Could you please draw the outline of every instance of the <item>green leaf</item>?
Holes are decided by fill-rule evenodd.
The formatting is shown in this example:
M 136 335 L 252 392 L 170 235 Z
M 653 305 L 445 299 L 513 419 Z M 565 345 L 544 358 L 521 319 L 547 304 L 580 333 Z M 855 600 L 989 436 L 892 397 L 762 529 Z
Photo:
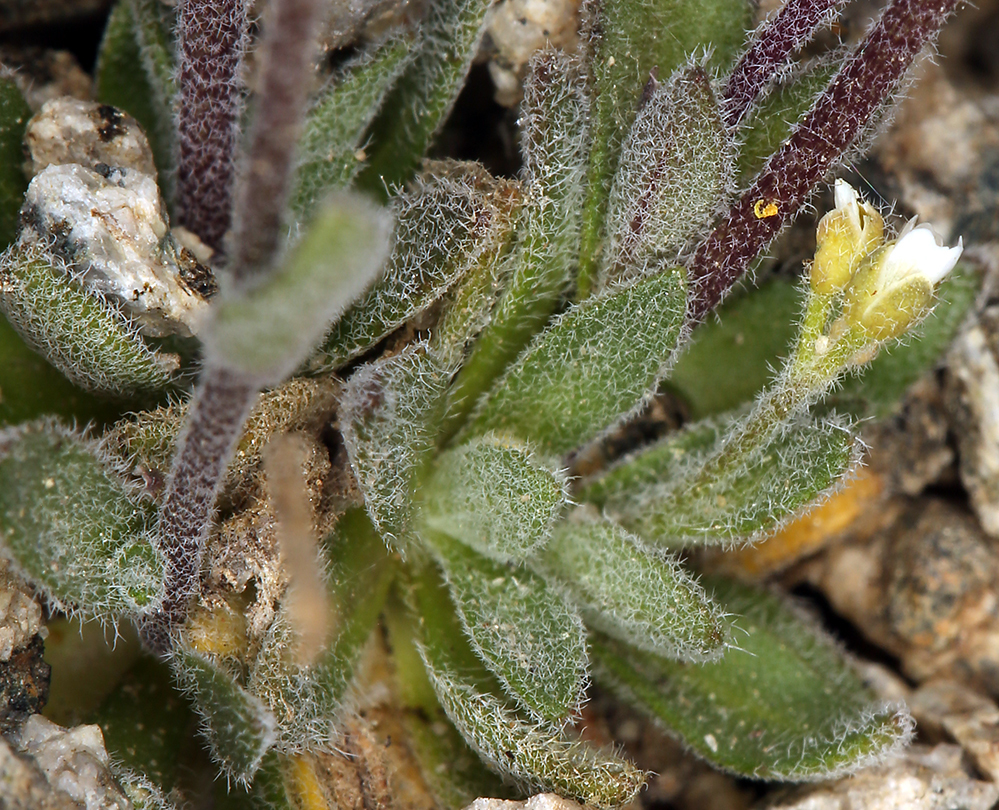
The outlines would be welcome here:
M 250 784 L 265 755 L 273 746 L 277 737 L 276 720 L 263 702 L 242 687 L 228 670 L 201 654 L 180 644 L 174 651 L 171 662 L 180 687 L 190 695 L 203 721 L 201 730 L 208 743 L 212 756 L 227 778 L 244 785 Z
M 835 778 L 883 760 L 911 740 L 914 723 L 905 708 L 878 703 L 829 638 L 770 593 L 717 580 L 714 584 L 715 596 L 734 617 L 740 643 L 715 664 L 683 664 L 649 654 L 601 635 L 591 638 L 598 679 L 611 686 L 624 699 L 641 707 L 701 756 L 719 768 L 750 778 L 795 781 Z
M 395 36 L 362 53 L 339 70 L 308 113 L 297 151 L 298 159 L 292 208 L 300 218 L 307 219 L 315 206 L 332 190 L 346 188 L 364 165 L 363 147 L 365 132 L 381 109 L 385 96 L 413 60 L 415 43 L 411 37 Z
M 581 514 L 559 525 L 551 541 L 534 564 L 550 579 L 557 582 L 571 600 L 579 606 L 588 625 L 649 652 L 679 660 L 700 661 L 717 659 L 729 645 L 729 635 L 724 611 L 710 599 L 696 579 L 682 567 L 679 559 L 645 547 L 632 535 L 609 521 L 585 517 Z
M 162 554 L 153 546 L 154 520 L 152 505 L 143 501 L 106 466 L 98 446 L 53 422 L 41 422 L 0 433 L 0 534 L 6 553 L 23 573 L 60 609 L 107 621 L 156 610 L 161 599 L 164 568 Z
M 752 24 L 753 6 L 745 0 L 662 0 L 652 3 L 629 0 L 590 0 L 584 10 L 584 27 L 589 35 L 587 62 L 591 66 L 589 80 L 595 101 L 592 116 L 592 147 L 587 175 L 580 262 L 580 297 L 584 298 L 592 292 L 605 238 L 604 223 L 611 183 L 618 164 L 621 146 L 635 119 L 643 89 L 653 69 L 668 76 L 699 48 L 711 48 L 708 70 L 724 69 L 734 58 Z
M 531 791 L 552 791 L 599 808 L 613 808 L 632 800 L 644 783 L 645 775 L 627 761 L 597 751 L 581 741 L 572 738 L 553 723 L 524 719 L 504 700 L 497 697 L 498 686 L 465 642 L 445 589 L 425 572 L 417 581 L 416 597 L 422 621 L 422 643 L 420 651 L 433 688 L 447 716 L 469 744 L 491 768 Z
M 344 710 L 344 703 L 360 655 L 374 628 L 388 593 L 393 569 L 385 548 L 363 510 L 354 508 L 341 515 L 333 534 L 324 543 L 330 563 L 326 577 L 331 621 L 335 634 L 310 667 L 299 666 L 289 655 L 295 647 L 294 631 L 281 614 L 267 633 L 249 674 L 249 690 L 266 703 L 278 722 L 275 745 L 283 754 L 335 747 L 335 720 Z
M 19 213 L 27 186 L 27 180 L 22 170 L 23 155 L 23 138 L 26 125 L 32 114 L 11 74 L 0 68 L 0 248 L 5 248 L 16 239 Z
M 169 668 L 151 657 L 141 657 L 89 720 L 101 726 L 109 755 L 114 761 L 136 773 L 143 774 L 164 792 L 171 792 L 177 785 L 182 765 L 177 753 L 196 745 L 194 717 L 186 702 L 174 689 Z
M 666 385 L 670 390 L 679 394 L 689 406 L 692 418 L 699 419 L 733 409 L 752 400 L 773 378 L 773 369 L 780 366 L 779 357 L 787 354 L 797 333 L 797 324 L 802 305 L 802 291 L 799 285 L 783 279 L 775 279 L 760 287 L 732 297 L 717 310 L 718 317 L 698 326 L 686 350 L 677 360 Z
M 408 347 L 399 354 L 362 367 L 351 378 L 344 392 L 340 412 L 340 425 L 354 474 L 365 500 L 365 506 L 373 524 L 386 543 L 395 548 L 403 547 L 410 529 L 414 482 L 425 466 L 434 447 L 443 407 L 443 400 L 448 380 L 446 372 L 422 344 Z
M 739 421 L 702 423 L 643 450 L 609 470 L 606 475 L 584 488 L 579 497 L 603 508 L 608 515 L 653 545 L 671 547 L 711 544 L 729 545 L 763 538 L 800 513 L 839 482 L 858 461 L 859 444 L 842 422 L 830 419 L 820 422 L 794 422 L 752 455 L 745 464 L 696 487 L 692 483 L 713 453 L 725 445 L 727 436 L 738 430 Z
M 397 221 L 393 250 L 382 275 L 344 314 L 326 338 L 321 353 L 312 363 L 327 369 L 335 369 L 371 348 L 391 332 L 426 309 L 439 299 L 459 280 L 486 257 L 494 255 L 500 244 L 505 243 L 513 226 L 509 185 L 492 179 L 482 168 L 467 164 L 437 164 L 438 174 L 419 177 L 413 188 L 393 201 L 393 211 Z
M 677 346 L 685 308 L 685 279 L 682 269 L 677 268 L 639 282 L 621 291 L 596 297 L 570 309 L 543 332 L 500 379 L 478 409 L 469 430 L 475 433 L 506 432 L 534 441 L 544 451 L 559 456 L 581 445 L 637 406 L 654 385 Z
M 388 213 L 359 195 L 342 193 L 330 198 L 286 261 L 261 284 L 249 290 L 221 297 L 203 337 L 208 360 L 259 381 L 262 387 L 280 382 L 303 362 L 334 319 L 366 289 L 380 269 L 389 251 L 391 222 Z
M 549 470 L 534 459 L 527 446 L 488 435 L 440 454 L 433 474 L 423 488 L 424 506 L 421 519 L 430 527 L 461 541 L 482 554 L 501 562 L 517 562 L 523 560 L 549 540 L 554 523 L 567 502 L 566 482 L 562 475 Z
M 461 624 L 475 651 L 504 687 L 505 691 L 539 720 L 558 722 L 578 710 L 586 677 L 587 658 L 583 625 L 578 613 L 540 577 L 528 570 L 500 564 L 481 556 L 468 547 L 440 532 L 427 531 L 422 535 L 432 547 L 443 568 Z
M 450 398 L 448 438 L 457 430 L 481 396 L 547 322 L 571 286 L 578 248 L 579 220 L 584 164 L 588 146 L 588 100 L 583 92 L 578 61 L 556 50 L 540 51 L 532 61 L 521 109 L 521 132 L 524 163 L 521 219 L 517 226 L 520 237 L 511 260 L 510 279 L 492 319 L 480 337 L 455 382 Z
M 158 391 L 168 386 L 179 364 L 177 356 L 159 353 L 148 348 L 135 326 L 122 315 L 119 310 L 96 295 L 84 291 L 72 277 L 72 270 L 37 244 L 12 246 L 0 256 L 0 309 L 27 345 L 39 353 L 77 386 L 116 397 L 143 391 Z
M 482 36 L 485 15 L 491 5 L 491 0 L 442 0 L 429 5 L 419 28 L 420 44 L 404 73 L 386 98 L 370 132 L 371 140 L 370 161 L 358 177 L 358 186 L 383 195 L 387 189 L 407 181 L 450 111 L 463 85 Z
M 28 346 L 5 318 L 0 317 L 0 426 L 17 424 L 47 415 L 63 417 L 68 421 L 75 420 L 80 423 L 105 423 L 119 416 L 122 406 L 112 401 L 98 397 L 75 386 L 59 371 Z
M 812 60 L 774 88 L 754 105 L 740 132 L 740 147 L 737 162 L 737 174 L 741 185 L 748 185 L 752 178 L 789 135 L 793 127 L 803 115 L 810 110 L 816 98 L 826 87 L 841 64 L 837 58 Z
M 682 247 L 705 230 L 731 185 L 733 146 L 711 87 L 710 80 L 702 66 L 689 66 L 676 71 L 664 85 L 651 79 L 646 96 L 623 146 L 620 163 L 611 188 L 607 224 L 609 240 L 602 263 L 598 288 L 616 287 L 677 263 Z
M 892 414 L 909 387 L 938 363 L 973 305 L 981 287 L 981 278 L 975 270 L 967 265 L 958 265 L 940 285 L 937 291 L 938 302 L 932 312 L 901 345 L 883 347 L 878 357 L 858 376 L 847 377 L 839 388 L 825 398 L 819 409 L 845 411 L 861 419 L 869 417 L 884 418 Z
M 427 675 L 418 647 L 419 621 L 398 599 L 390 599 L 384 618 L 393 663 L 395 691 L 407 735 L 407 746 L 419 762 L 422 775 L 442 808 L 464 808 L 480 796 L 513 798 L 513 790 L 484 767 L 476 753 L 471 749 L 448 719 L 437 699 Z
M 173 163 L 172 151 L 174 132 L 172 105 L 176 91 L 173 43 L 170 31 L 170 23 L 160 0 L 120 0 L 110 13 L 100 48 L 96 70 L 96 97 L 102 102 L 124 110 L 138 121 L 150 142 L 162 184 L 170 186 Z

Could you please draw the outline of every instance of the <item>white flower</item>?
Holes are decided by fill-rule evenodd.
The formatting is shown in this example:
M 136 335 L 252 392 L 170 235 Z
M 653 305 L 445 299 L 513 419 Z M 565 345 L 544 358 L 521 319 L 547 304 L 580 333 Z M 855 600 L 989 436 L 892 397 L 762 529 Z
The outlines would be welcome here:
M 935 287 L 955 266 L 963 251 L 963 240 L 959 238 L 958 245 L 952 248 L 944 246 L 942 238 L 929 223 L 915 224 L 915 217 L 904 226 L 899 238 L 883 260 L 878 277 L 881 286 L 885 289 L 916 275 L 924 277 L 931 287 Z
M 861 327 L 870 338 L 880 341 L 899 335 L 928 313 L 932 305 L 935 287 L 955 266 L 963 251 L 962 239 L 954 248 L 944 246 L 940 235 L 928 224 L 915 225 L 914 217 L 905 227 L 896 241 L 870 254 L 846 291 L 845 313 L 848 319 Z

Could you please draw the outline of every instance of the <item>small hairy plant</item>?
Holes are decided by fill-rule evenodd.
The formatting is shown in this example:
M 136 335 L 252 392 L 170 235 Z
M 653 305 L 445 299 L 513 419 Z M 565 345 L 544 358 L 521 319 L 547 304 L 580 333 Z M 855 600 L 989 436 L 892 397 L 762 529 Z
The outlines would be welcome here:
M 487 0 L 433 0 L 421 22 L 363 47 L 316 86 L 321 0 L 271 0 L 251 44 L 244 0 L 119 0 L 110 17 L 98 68 L 97 133 L 45 160 L 28 125 L 35 175 L 26 197 L 19 156 L 28 114 L 11 75 L 0 76 L 1 218 L 10 245 L 0 259 L 4 350 L 28 364 L 30 346 L 70 380 L 29 364 L 39 398 L 19 400 L 6 379 L 0 451 L 0 536 L 4 554 L 54 609 L 107 623 L 136 622 L 147 650 L 166 663 L 200 719 L 204 742 L 221 772 L 221 807 L 328 808 L 334 790 L 317 756 L 338 751 L 343 723 L 364 688 L 375 650 L 387 653 L 408 746 L 441 806 L 456 806 L 490 790 L 551 790 L 603 809 L 630 802 L 646 775 L 618 753 L 591 747 L 574 729 L 591 677 L 642 709 L 715 766 L 746 777 L 794 781 L 827 778 L 878 761 L 910 739 L 913 723 L 904 707 L 877 703 L 834 643 L 785 601 L 757 588 L 696 576 L 682 550 L 758 542 L 832 492 L 860 462 L 852 419 L 898 397 L 948 340 L 973 284 L 959 274 L 922 340 L 874 360 L 933 309 L 936 288 L 960 258 L 927 226 L 910 223 L 898 234 L 845 182 L 835 181 L 835 206 L 818 224 L 817 251 L 798 288 L 775 282 L 737 297 L 718 320 L 704 321 L 818 186 L 868 135 L 957 0 L 893 0 L 854 50 L 800 63 L 797 51 L 846 4 L 843 0 L 789 0 L 743 42 L 752 9 L 746 0 L 586 0 L 580 54 L 543 50 L 533 58 L 520 114 L 523 168 L 516 180 L 495 178 L 478 164 L 421 160 L 460 90 L 481 35 Z M 163 674 L 144 659 L 96 713 L 135 807 L 169 807 L 183 792 L 175 765 L 184 721 L 162 717 L 158 700 L 129 702 Z M 662 383 L 686 396 L 699 420 L 598 468 L 583 463 L 594 446 L 638 412 Z M 818 404 L 847 372 L 871 365 L 879 391 L 838 416 Z M 157 166 L 116 165 L 110 126 L 139 131 L 149 134 Z M 748 362 L 716 336 L 735 323 L 760 354 Z M 500 788 L 466 763 L 469 748 L 507 783 Z M 255 47 L 254 96 L 246 103 L 244 54 Z M 783 349 L 783 366 L 766 382 L 765 361 Z M 99 420 L 83 432 L 52 416 Z M 168 213 L 149 179 L 158 170 Z

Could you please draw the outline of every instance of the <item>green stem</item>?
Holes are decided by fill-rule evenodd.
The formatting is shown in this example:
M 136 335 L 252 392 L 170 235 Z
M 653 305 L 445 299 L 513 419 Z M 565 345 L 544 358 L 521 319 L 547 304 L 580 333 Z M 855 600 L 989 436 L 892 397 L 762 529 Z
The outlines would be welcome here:
M 870 342 L 861 330 L 853 328 L 828 345 L 828 349 L 820 353 L 816 348 L 825 338 L 822 331 L 832 304 L 833 296 L 810 293 L 800 337 L 784 371 L 770 390 L 766 392 L 743 422 L 728 436 L 723 446 L 694 473 L 690 481 L 676 491 L 700 490 L 725 477 L 730 472 L 744 467 L 749 456 L 768 443 L 781 426 L 811 405 L 829 389 L 853 360 Z

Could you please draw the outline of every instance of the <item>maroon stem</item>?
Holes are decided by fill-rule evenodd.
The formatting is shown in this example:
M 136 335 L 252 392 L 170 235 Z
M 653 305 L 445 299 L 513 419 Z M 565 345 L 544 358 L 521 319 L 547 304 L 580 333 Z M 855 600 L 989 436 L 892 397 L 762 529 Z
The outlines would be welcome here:
M 178 15 L 179 102 L 177 111 L 178 135 L 176 202 L 176 222 L 193 232 L 216 251 L 222 251 L 226 234 L 230 227 L 236 151 L 239 133 L 239 116 L 241 108 L 240 71 L 246 33 L 247 11 L 245 0 L 182 0 Z
M 146 621 L 142 628 L 143 639 L 150 650 L 159 655 L 170 651 L 172 632 L 184 619 L 190 599 L 199 592 L 201 561 L 209 530 L 212 525 L 216 498 L 227 466 L 259 390 L 256 382 L 219 367 L 208 366 L 204 369 L 198 390 L 191 404 L 167 484 L 159 516 L 158 542 L 166 558 L 165 594 L 162 611 Z
M 813 34 L 820 25 L 830 20 L 850 0 L 787 0 L 779 11 L 762 24 L 755 34 L 750 45 L 730 75 L 721 94 L 721 104 L 726 124 L 734 128 L 739 124 L 763 89 L 783 72 L 793 55 Z
M 868 125 L 880 106 L 896 91 L 916 55 L 932 41 L 960 0 L 895 0 L 840 69 L 811 110 L 768 161 L 753 184 L 696 251 L 688 268 L 694 289 L 690 315 L 694 323 L 702 321 L 803 204 L 811 192 Z
M 203 371 L 172 466 L 159 518 L 158 541 L 166 557 L 165 595 L 162 610 L 144 622 L 141 633 L 148 648 L 162 655 L 170 652 L 174 630 L 185 621 L 190 600 L 199 593 L 201 563 L 209 531 L 213 523 L 215 503 L 227 467 L 260 386 L 257 379 L 210 363 Z M 230 272 L 236 282 L 270 271 L 280 240 L 284 204 L 290 184 L 296 140 L 304 118 L 321 0 L 271 0 L 265 36 L 261 47 L 262 77 L 246 170 L 233 211 L 235 237 L 229 263 Z M 215 234 L 220 241 L 228 228 L 228 217 L 221 233 Z M 226 214 L 231 185 L 226 190 Z M 212 74 L 214 82 L 222 74 Z
M 284 0 L 271 4 L 268 32 L 261 49 L 261 59 L 267 68 L 263 74 L 244 174 L 239 183 L 235 211 L 232 275 L 236 283 L 268 271 L 281 239 L 284 214 L 293 176 L 295 149 L 307 109 L 310 73 L 313 67 L 320 7 L 320 0 Z

